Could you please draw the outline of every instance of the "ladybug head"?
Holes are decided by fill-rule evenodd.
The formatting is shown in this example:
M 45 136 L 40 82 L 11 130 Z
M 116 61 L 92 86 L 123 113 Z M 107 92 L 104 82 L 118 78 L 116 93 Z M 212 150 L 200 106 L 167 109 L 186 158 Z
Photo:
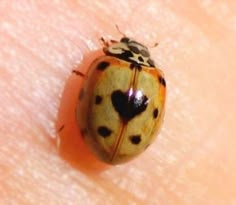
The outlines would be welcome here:
M 120 42 L 115 42 L 110 45 L 106 48 L 104 50 L 105 54 L 111 56 L 113 56 L 126 61 L 135 63 L 141 65 L 147 66 L 150 67 L 155 67 L 155 65 L 154 61 L 150 58 L 150 54 L 147 47 L 140 43 L 132 39 L 127 37 L 122 37 L 124 38 L 121 38 Z

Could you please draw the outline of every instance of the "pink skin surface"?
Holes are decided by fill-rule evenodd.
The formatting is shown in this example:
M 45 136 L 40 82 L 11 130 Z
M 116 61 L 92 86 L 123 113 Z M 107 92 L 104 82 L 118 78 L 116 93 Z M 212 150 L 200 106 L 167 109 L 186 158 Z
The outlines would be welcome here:
M 1 0 L 0 5 L 0 167 L 0 204 L 22 204 L 73 205 L 77 204 L 102 205 L 138 204 L 159 205 L 236 205 L 236 94 L 235 89 L 236 83 L 236 2 L 232 0 L 208 1 L 204 0 L 158 1 L 154 0 L 144 1 L 117 1 L 113 0 L 103 1 L 59 1 Z M 150 48 L 153 57 L 157 64 L 165 73 L 168 88 L 165 121 L 158 138 L 142 155 L 130 162 L 119 166 L 105 166 L 94 158 L 81 142 L 81 138 L 75 124 L 74 113 L 79 87 L 78 76 L 70 75 L 73 69 L 87 72 L 88 67 L 84 61 L 87 55 L 93 58 L 98 54 L 91 55 L 95 50 L 102 49 L 100 38 L 120 40 L 121 34 L 115 29 L 115 24 L 119 25 L 120 30 L 128 36 L 134 38 L 150 47 L 158 42 L 158 47 Z M 61 140 L 60 153 L 56 145 L 56 130 L 61 123 L 65 123 Z

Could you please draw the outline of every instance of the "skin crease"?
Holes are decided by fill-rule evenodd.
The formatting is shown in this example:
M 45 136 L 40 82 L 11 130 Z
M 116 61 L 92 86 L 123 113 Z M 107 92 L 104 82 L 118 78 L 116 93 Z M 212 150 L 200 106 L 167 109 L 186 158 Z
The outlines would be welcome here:
M 236 92 L 234 91 L 236 76 L 235 48 L 236 22 L 236 2 L 232 0 L 224 1 L 202 0 L 190 1 L 182 0 L 177 4 L 173 1 L 105 1 L 66 1 L 56 1 L 2 0 L 0 4 L 0 122 L 0 204 L 97 204 L 114 204 L 209 205 L 213 204 L 222 205 L 236 204 L 236 142 L 235 138 L 236 128 L 235 112 Z M 158 42 L 158 47 L 150 48 L 151 53 L 158 66 L 164 71 L 167 82 L 167 100 L 165 121 L 158 138 L 142 155 L 128 163 L 114 167 L 104 165 L 95 159 L 81 142 L 72 116 L 76 97 L 80 85 L 77 76 L 71 76 L 71 71 L 76 68 L 86 72 L 85 56 L 90 59 L 98 54 L 90 55 L 96 50 L 101 48 L 100 38 L 119 40 L 122 35 L 115 29 L 115 24 L 119 25 L 120 30 L 128 36 L 132 37 L 150 47 Z M 56 130 L 61 122 L 65 122 L 64 135 L 73 141 L 61 142 L 60 155 L 56 145 Z M 65 96 L 71 96 L 67 109 L 65 105 Z M 75 89 L 70 91 L 70 81 Z

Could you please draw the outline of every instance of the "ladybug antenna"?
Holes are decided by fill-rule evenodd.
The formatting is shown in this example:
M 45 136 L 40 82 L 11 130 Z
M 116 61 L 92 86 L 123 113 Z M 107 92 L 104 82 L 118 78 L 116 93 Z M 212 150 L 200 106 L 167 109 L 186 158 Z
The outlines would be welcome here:
M 109 42 L 107 41 L 102 37 L 100 39 L 101 43 L 102 41 L 103 46 L 108 47 L 109 47 Z
M 115 25 L 117 30 L 123 37 L 127 37 L 126 36 L 123 32 L 122 33 L 118 25 L 116 24 Z
M 154 44 L 147 46 L 150 48 L 154 48 L 158 46 L 159 44 L 160 43 L 156 42 Z

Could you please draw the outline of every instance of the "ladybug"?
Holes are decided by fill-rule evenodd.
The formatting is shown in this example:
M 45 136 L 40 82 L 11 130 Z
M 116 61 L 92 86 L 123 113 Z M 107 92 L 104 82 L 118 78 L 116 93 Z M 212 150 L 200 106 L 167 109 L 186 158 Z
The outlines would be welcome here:
M 136 41 L 127 37 L 122 37 L 120 41 L 116 41 L 104 42 L 104 47 L 103 49 L 104 55 L 99 57 L 92 62 L 88 72 L 84 77 L 84 82 L 79 94 L 79 99 L 77 107 L 77 119 L 81 134 L 85 142 L 95 155 L 101 160 L 109 164 L 119 164 L 128 161 L 143 152 L 155 139 L 163 121 L 165 103 L 166 83 L 162 71 L 155 67 L 155 63 L 151 58 L 147 47 Z

